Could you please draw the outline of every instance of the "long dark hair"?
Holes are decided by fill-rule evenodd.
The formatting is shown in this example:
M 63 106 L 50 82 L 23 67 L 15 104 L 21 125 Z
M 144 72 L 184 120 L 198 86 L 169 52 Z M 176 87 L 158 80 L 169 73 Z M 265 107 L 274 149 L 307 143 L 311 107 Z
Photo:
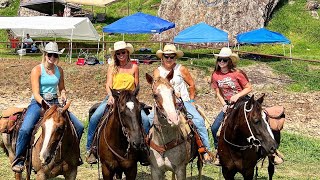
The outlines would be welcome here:
M 231 58 L 229 58 L 228 65 L 227 65 L 229 70 L 234 71 L 236 70 L 236 65 L 233 63 Z M 218 58 L 219 58 L 218 56 L 216 63 L 215 62 L 215 67 L 214 72 L 219 71 L 221 71 L 221 68 L 218 64 Z

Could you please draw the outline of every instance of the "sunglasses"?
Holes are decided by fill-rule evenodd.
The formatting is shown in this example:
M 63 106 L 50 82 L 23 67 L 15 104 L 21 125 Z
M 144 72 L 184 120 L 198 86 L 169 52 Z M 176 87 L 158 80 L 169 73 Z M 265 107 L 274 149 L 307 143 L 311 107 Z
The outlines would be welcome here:
M 163 57 L 167 59 L 174 59 L 176 56 L 176 54 L 164 54 Z
M 217 58 L 218 63 L 219 62 L 223 62 L 222 61 L 226 63 L 227 62 L 231 59 L 229 58 Z
M 53 55 L 54 58 L 59 58 L 59 55 L 55 53 L 47 53 L 47 55 L 50 59 Z
M 123 55 L 127 53 L 128 52 L 124 50 L 122 51 L 118 51 L 117 50 L 116 55 L 124 54 Z

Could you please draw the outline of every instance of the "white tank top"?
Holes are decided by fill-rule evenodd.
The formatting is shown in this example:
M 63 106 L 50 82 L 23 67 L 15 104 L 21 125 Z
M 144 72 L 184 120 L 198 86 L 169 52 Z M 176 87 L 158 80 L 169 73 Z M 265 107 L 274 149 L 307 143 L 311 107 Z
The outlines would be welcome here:
M 185 82 L 180 71 L 181 64 L 175 64 L 177 65 L 173 68 L 174 72 L 173 78 L 170 81 L 170 82 L 174 88 L 175 92 L 180 94 L 181 97 L 183 101 L 189 101 L 190 99 L 187 87 Z M 159 68 L 158 66 L 159 73 L 160 71 L 160 76 L 164 78 L 171 72 L 167 70 L 164 67 L 160 66 Z

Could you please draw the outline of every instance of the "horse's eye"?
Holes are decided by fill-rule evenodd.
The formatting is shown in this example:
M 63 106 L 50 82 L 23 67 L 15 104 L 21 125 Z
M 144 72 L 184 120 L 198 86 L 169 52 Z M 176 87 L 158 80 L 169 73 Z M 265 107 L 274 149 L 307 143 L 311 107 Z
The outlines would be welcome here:
M 157 94 L 153 94 L 153 96 L 154 98 L 158 98 L 158 95 Z
M 253 121 L 256 125 L 257 124 L 261 122 L 259 118 L 254 118 Z
M 59 131 L 63 131 L 64 129 L 64 127 L 62 126 L 59 127 L 55 130 Z

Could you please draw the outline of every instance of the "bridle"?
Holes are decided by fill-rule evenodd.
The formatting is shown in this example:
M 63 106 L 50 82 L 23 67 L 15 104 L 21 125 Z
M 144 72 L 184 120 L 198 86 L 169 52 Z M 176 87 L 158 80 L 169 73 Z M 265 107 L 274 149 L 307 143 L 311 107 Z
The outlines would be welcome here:
M 247 150 L 245 149 L 250 148 L 255 147 L 257 152 L 258 150 L 261 145 L 261 144 L 260 140 L 255 137 L 252 131 L 247 117 L 247 113 L 251 112 L 253 109 L 253 105 L 251 105 L 250 109 L 246 109 L 246 104 L 247 106 L 248 101 L 246 101 L 243 108 L 245 119 L 247 126 L 251 135 L 247 138 L 246 138 L 249 144 L 244 146 L 235 144 L 231 142 L 226 139 L 226 129 L 228 128 L 225 128 L 224 133 L 224 140 L 229 144 L 235 147 L 240 148 L 240 150 Z

